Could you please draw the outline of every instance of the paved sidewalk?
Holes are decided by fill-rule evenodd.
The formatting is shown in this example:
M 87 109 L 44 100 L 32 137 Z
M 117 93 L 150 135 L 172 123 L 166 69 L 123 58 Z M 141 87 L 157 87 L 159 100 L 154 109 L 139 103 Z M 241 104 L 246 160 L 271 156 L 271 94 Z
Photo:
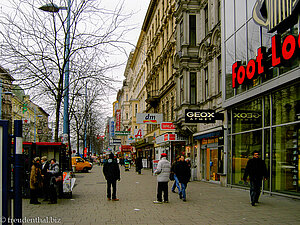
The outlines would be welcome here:
M 102 167 L 95 166 L 90 173 L 76 173 L 77 185 L 73 191 L 73 199 L 59 199 L 57 205 L 50 205 L 43 201 L 41 205 L 29 205 L 29 199 L 23 199 L 23 217 L 30 218 L 36 218 L 52 220 L 51 224 L 55 224 L 54 219 L 56 219 L 58 224 L 80 224 L 84 225 L 89 224 L 97 225 L 108 224 L 194 224 L 282 224 L 300 224 L 300 201 L 276 196 L 263 195 L 260 199 L 260 204 L 254 207 L 249 204 L 249 191 L 221 187 L 215 184 L 195 181 L 188 184 L 187 193 L 187 202 L 184 202 L 179 199 L 177 194 L 172 193 L 169 187 L 169 197 L 170 203 L 158 204 L 152 204 L 153 200 L 156 200 L 156 177 L 152 175 L 150 170 L 143 170 L 141 175 L 137 175 L 134 167 L 127 173 L 121 166 L 121 180 L 117 185 L 117 196 L 121 200 L 118 202 L 107 201 L 106 196 L 106 183 L 102 173 Z M 173 182 L 169 182 L 170 188 Z

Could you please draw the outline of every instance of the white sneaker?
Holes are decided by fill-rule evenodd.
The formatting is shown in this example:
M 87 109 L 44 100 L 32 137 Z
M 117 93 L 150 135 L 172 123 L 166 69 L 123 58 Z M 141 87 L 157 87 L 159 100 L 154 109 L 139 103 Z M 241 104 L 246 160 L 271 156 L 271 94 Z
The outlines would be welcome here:
M 160 201 L 153 201 L 154 204 L 162 204 L 162 202 Z

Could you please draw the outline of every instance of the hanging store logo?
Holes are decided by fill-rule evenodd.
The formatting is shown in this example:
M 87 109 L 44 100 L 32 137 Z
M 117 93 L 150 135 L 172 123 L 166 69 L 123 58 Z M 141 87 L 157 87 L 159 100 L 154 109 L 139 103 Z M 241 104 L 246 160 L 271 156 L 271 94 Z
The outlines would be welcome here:
M 137 113 L 136 116 L 136 123 L 141 124 L 159 124 L 161 123 L 163 118 L 163 114 L 151 113 Z
M 194 110 L 186 109 L 185 112 L 185 122 L 188 123 L 215 123 L 216 118 L 215 117 L 215 112 L 212 110 Z
M 253 9 L 253 18 L 256 23 L 261 26 L 266 27 L 269 31 L 271 33 L 277 30 L 281 31 L 285 29 L 284 26 L 297 23 L 299 9 L 300 7 L 299 0 L 257 0 L 257 1 Z
M 267 56 L 267 52 L 265 47 L 258 48 L 256 60 L 252 59 L 245 65 L 241 65 L 241 61 L 235 62 L 232 66 L 232 88 L 235 88 L 241 85 L 254 79 L 257 75 L 261 75 L 265 73 L 269 68 L 274 67 L 278 67 L 294 59 L 299 56 L 300 48 L 300 36 L 288 35 L 284 40 L 281 45 L 281 35 L 275 35 L 272 37 L 271 56 Z

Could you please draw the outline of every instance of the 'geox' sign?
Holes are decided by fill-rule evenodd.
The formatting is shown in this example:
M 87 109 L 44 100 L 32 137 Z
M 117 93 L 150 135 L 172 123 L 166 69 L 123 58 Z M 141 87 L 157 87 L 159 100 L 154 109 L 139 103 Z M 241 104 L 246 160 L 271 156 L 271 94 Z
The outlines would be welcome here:
M 256 23 L 261 26 L 266 27 L 269 31 L 271 33 L 277 30 L 285 30 L 284 28 L 288 23 L 288 25 L 297 23 L 299 10 L 300 7 L 299 0 L 257 0 L 257 1 L 253 9 L 253 18 Z
M 213 110 L 198 110 L 186 109 L 185 112 L 185 122 L 188 123 L 215 123 L 215 120 L 219 120 L 218 119 L 222 120 L 223 118 L 222 119 L 223 114 L 217 113 Z
M 237 121 L 247 124 L 245 123 L 252 124 L 260 124 L 262 120 L 262 113 L 260 112 L 250 111 L 236 110 L 238 111 L 233 111 L 233 119 L 235 122 L 239 122 Z

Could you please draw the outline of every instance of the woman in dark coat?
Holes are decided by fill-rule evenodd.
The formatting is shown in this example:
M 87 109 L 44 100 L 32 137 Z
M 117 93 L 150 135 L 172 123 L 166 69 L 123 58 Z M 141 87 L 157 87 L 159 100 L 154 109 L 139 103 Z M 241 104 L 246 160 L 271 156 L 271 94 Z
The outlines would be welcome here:
M 40 159 L 41 158 L 37 157 L 35 159 L 34 157 L 32 168 L 31 166 L 30 181 L 30 204 L 40 204 L 42 203 L 38 202 L 38 192 L 42 185 L 42 179 L 40 165 Z

